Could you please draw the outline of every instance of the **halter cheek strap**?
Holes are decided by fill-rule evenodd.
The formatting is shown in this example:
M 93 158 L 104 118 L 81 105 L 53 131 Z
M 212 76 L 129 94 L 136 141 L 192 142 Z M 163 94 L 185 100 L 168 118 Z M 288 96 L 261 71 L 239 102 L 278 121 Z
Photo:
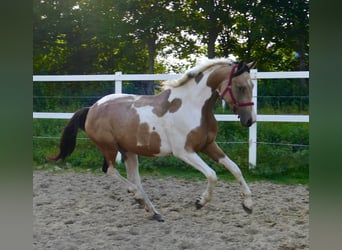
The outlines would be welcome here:
M 221 95 L 222 100 L 227 93 L 228 92 L 231 98 L 233 105 L 233 112 L 236 113 L 237 113 L 237 109 L 240 107 L 249 106 L 253 106 L 254 104 L 253 102 L 249 102 L 239 103 L 234 96 L 232 89 L 232 78 L 237 75 L 235 75 L 235 70 L 237 69 L 238 65 L 239 64 L 235 64 L 232 69 L 230 73 L 227 87 L 224 90 Z

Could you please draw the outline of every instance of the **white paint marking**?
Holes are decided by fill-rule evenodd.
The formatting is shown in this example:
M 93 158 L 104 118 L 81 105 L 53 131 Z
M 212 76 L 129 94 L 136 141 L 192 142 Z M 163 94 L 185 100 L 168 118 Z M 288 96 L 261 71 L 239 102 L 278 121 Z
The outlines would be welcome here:
M 96 104 L 101 105 L 109 101 L 114 100 L 121 97 L 133 96 L 134 95 L 124 94 L 109 94 L 111 95 L 107 95 L 103 97 L 95 103 L 98 103 Z

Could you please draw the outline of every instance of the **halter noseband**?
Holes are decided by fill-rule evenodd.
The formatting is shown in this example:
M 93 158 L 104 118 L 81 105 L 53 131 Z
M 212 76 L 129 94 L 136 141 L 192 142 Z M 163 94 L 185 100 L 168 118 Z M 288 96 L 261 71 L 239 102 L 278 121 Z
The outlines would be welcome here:
M 233 103 L 233 111 L 236 115 L 238 107 L 251 106 L 255 105 L 254 104 L 254 102 L 249 102 L 239 103 L 234 96 L 232 89 L 232 78 L 239 75 L 246 70 L 242 70 L 240 74 L 238 73 L 240 72 L 235 72 L 235 71 L 238 66 L 238 64 L 235 64 L 232 69 L 230 73 L 227 87 L 224 90 L 221 95 L 222 100 L 228 91 L 229 95 L 230 94 L 231 99 Z M 248 68 L 245 64 L 245 68 L 246 66 L 249 72 L 249 70 Z

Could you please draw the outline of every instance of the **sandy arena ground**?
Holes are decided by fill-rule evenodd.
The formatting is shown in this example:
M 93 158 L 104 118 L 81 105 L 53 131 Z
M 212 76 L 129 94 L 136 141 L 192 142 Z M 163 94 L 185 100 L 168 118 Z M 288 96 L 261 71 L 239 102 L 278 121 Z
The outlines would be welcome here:
M 33 211 L 34 217 L 33 228 L 34 240 L 33 245 L 34 249 L 52 249 L 56 250 L 91 249 L 159 250 L 176 249 L 216 250 L 231 249 L 284 249 L 309 249 L 309 187 L 304 185 L 297 185 L 293 186 L 272 184 L 267 182 L 255 182 L 249 184 L 253 193 L 254 203 L 254 210 L 252 214 L 247 214 L 242 208 L 240 195 L 241 191 L 237 182 L 227 183 L 219 180 L 216 187 L 213 200 L 200 210 L 196 210 L 195 205 L 196 197 L 202 193 L 206 186 L 206 181 L 188 181 L 171 178 L 161 178 L 143 177 L 142 182 L 146 192 L 157 209 L 166 221 L 158 222 L 151 219 L 151 215 L 135 203 L 132 194 L 127 193 L 126 188 L 109 176 L 103 175 L 69 173 L 55 174 L 36 170 L 33 174 Z

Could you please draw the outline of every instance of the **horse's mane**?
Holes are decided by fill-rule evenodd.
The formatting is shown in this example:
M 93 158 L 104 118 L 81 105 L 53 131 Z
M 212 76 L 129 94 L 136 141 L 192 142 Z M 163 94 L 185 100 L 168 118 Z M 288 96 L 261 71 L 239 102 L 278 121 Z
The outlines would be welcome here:
M 230 59 L 226 58 L 219 58 L 215 59 L 208 59 L 202 60 L 197 62 L 195 67 L 192 68 L 185 72 L 185 74 L 180 78 L 176 80 L 171 80 L 165 81 L 162 83 L 163 89 L 166 89 L 179 87 L 183 85 L 189 80 L 196 77 L 199 73 L 203 72 L 212 67 L 216 65 L 232 65 L 233 63 L 234 62 Z

